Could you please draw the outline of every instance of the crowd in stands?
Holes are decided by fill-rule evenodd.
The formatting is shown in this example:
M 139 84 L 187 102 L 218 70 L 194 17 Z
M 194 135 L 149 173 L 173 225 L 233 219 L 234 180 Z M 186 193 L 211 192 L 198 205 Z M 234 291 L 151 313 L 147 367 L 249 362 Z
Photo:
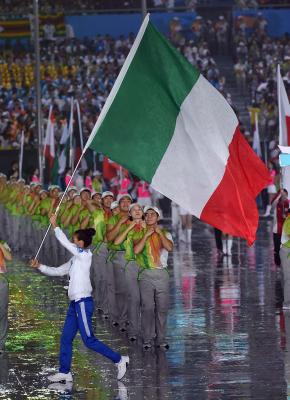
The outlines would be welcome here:
M 234 69 L 237 85 L 241 94 L 249 96 L 249 110 L 253 116 L 255 112 L 259 112 L 259 125 L 266 138 L 270 141 L 277 138 L 278 126 L 278 114 L 277 87 L 276 83 L 277 65 L 280 64 L 281 72 L 286 88 L 289 93 L 290 85 L 290 39 L 288 35 L 278 38 L 272 38 L 267 33 L 267 22 L 262 15 L 258 15 L 257 21 L 251 31 L 248 30 L 243 22 L 243 17 L 239 17 L 234 33 L 233 40 L 233 50 L 235 62 Z M 253 117 L 251 122 L 254 123 Z
M 113 10 L 140 9 L 141 7 L 141 0 L 60 0 L 42 0 L 39 4 L 40 12 L 44 14 L 65 13 L 91 11 Z M 33 2 L 26 0 L 2 0 L 1 5 L 1 14 L 15 14 L 19 15 L 22 14 L 27 15 L 33 11 Z M 180 8 L 192 10 L 196 6 L 197 0 L 147 0 L 147 7 L 154 10 L 154 8 L 159 9 L 170 10 L 174 8 Z
M 247 9 L 248 8 L 256 8 L 266 6 L 270 6 L 268 5 L 275 6 L 279 5 L 283 6 L 290 5 L 290 4 L 289 0 L 236 0 L 235 3 L 235 5 L 239 8 Z
M 41 72 L 42 112 L 45 120 L 48 116 L 50 104 L 54 104 L 54 114 L 56 118 L 56 141 L 60 139 L 64 121 L 69 116 L 71 96 L 78 101 L 81 109 L 83 133 L 86 140 L 92 129 L 101 109 L 125 60 L 134 40 L 134 35 L 127 37 L 120 37 L 116 40 L 109 36 L 100 36 L 92 40 L 87 39 L 81 40 L 75 38 L 52 41 L 46 40 L 41 43 Z M 15 48 L 3 47 L 0 56 L 0 148 L 19 148 L 21 132 L 24 129 L 26 146 L 38 143 L 35 133 L 35 109 L 34 100 L 35 96 L 33 68 L 34 62 L 33 47 L 29 48 L 19 45 Z M 188 32 L 181 31 L 179 19 L 173 18 L 170 29 L 170 39 L 192 64 L 196 66 L 213 85 L 225 95 L 225 78 L 221 75 L 211 52 L 218 46 L 222 51 L 227 41 L 228 25 L 223 16 L 216 21 L 206 21 L 199 16 Z

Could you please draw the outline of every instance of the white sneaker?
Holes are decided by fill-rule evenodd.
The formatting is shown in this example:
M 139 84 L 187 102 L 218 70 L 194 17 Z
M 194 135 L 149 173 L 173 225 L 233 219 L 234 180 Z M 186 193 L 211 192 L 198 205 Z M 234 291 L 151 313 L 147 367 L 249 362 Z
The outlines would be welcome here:
M 57 382 L 49 384 L 48 388 L 49 390 L 53 390 L 58 391 L 62 393 L 69 392 L 71 392 L 73 388 L 73 382 L 59 383 L 61 382 Z
M 67 373 L 67 374 L 59 372 L 53 375 L 48 376 L 48 378 L 47 379 L 52 382 L 59 382 L 63 381 L 68 382 L 72 382 L 73 380 L 73 378 L 71 372 Z
M 283 310 L 290 310 L 290 305 L 286 304 L 287 305 L 283 305 Z
M 115 365 L 117 365 L 118 371 L 117 379 L 120 380 L 123 378 L 126 372 L 127 366 L 128 363 L 129 365 L 129 357 L 127 356 L 121 356 L 121 360 Z

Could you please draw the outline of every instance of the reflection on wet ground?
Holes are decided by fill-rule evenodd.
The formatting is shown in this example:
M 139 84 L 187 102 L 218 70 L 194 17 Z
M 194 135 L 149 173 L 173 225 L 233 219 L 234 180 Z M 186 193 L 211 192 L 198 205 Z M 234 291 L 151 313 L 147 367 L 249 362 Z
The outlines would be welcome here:
M 262 220 L 256 245 L 249 249 L 242 240 L 235 240 L 232 258 L 218 258 L 216 254 L 213 231 L 196 220 L 191 248 L 183 246 L 177 247 L 170 261 L 171 287 L 171 305 L 168 323 L 169 351 L 143 351 L 139 344 L 129 346 L 127 339 L 97 315 L 95 321 L 96 336 L 123 353 L 128 353 L 131 359 L 129 371 L 122 383 L 117 383 L 114 365 L 86 350 L 78 338 L 75 346 L 73 368 L 75 380 L 73 384 L 49 386 L 46 377 L 57 365 L 59 335 L 67 306 L 63 280 L 49 278 L 36 273 L 20 262 L 15 262 L 11 265 L 9 274 L 11 298 L 10 311 L 10 334 L 6 352 L 0 359 L 0 399 L 84 399 L 93 400 L 114 399 L 149 400 L 177 399 L 188 400 L 267 399 L 272 400 L 287 399 L 287 384 L 290 380 L 290 313 L 284 315 L 279 307 L 280 297 L 279 285 L 280 271 L 273 264 L 270 222 Z

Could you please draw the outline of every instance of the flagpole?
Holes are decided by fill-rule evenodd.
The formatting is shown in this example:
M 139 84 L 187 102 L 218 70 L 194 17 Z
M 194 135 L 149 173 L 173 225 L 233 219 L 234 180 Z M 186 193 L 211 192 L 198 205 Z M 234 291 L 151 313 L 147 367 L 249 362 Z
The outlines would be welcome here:
M 278 63 L 277 70 L 277 87 L 278 103 L 279 121 L 279 144 L 282 145 L 287 145 L 287 144 L 283 142 L 283 138 L 282 123 L 282 119 L 281 100 L 281 84 L 280 80 L 281 80 L 280 66 Z
M 84 150 L 73 172 L 67 185 L 59 203 L 54 213 L 56 215 L 57 215 L 60 207 L 71 183 L 75 174 L 82 159 L 84 155 L 86 150 Z M 45 234 L 37 252 L 35 256 L 35 259 L 37 259 L 45 240 L 51 227 L 51 224 L 49 224 L 48 228 Z
M 22 130 L 21 135 L 21 142 L 19 162 L 19 176 L 20 180 L 22 178 L 23 164 L 23 158 L 24 142 L 24 130 Z

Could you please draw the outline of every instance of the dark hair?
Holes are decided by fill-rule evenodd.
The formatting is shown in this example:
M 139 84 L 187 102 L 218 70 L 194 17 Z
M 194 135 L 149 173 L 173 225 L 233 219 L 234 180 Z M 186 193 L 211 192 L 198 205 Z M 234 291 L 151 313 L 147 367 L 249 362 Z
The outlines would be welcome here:
M 89 229 L 81 229 L 74 232 L 74 235 L 76 235 L 78 239 L 78 240 L 82 240 L 84 243 L 84 247 L 86 248 L 90 246 L 92 242 L 92 238 L 95 234 L 96 233 L 95 229 L 91 228 L 87 228 Z

